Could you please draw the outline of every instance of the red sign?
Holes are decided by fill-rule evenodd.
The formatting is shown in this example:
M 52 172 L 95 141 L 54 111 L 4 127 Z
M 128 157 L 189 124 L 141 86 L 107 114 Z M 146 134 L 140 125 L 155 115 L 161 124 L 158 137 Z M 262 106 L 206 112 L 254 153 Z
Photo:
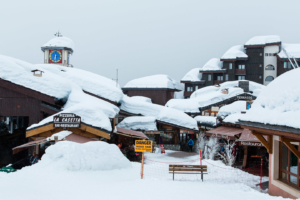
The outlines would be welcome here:
M 62 63 L 62 50 L 49 50 L 49 63 Z
M 164 144 L 160 144 L 161 154 L 165 153 L 165 151 Z

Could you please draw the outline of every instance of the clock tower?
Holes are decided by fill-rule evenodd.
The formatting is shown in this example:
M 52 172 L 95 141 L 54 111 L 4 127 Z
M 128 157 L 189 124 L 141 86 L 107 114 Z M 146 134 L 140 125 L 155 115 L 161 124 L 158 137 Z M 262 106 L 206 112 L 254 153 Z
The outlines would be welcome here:
M 58 31 L 55 35 L 56 37 L 52 39 L 42 46 L 41 48 L 44 53 L 44 63 L 51 64 L 58 64 L 67 67 L 72 67 L 74 66 L 70 64 L 70 55 L 73 54 L 75 46 L 74 42 L 70 39 L 66 37 L 63 37 Z

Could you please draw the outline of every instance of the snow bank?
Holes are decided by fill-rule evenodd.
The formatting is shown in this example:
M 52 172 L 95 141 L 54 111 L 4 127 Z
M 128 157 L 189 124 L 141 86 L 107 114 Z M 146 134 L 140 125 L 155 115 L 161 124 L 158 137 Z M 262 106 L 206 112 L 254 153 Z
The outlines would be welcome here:
M 140 130 L 153 131 L 157 131 L 156 120 L 156 118 L 154 117 L 136 116 L 132 116 L 134 117 L 128 117 L 126 118 L 116 126 L 118 127 L 133 130 Z
M 61 131 L 52 135 L 52 136 L 47 138 L 48 141 L 55 140 L 56 135 L 58 138 L 58 140 L 63 140 L 64 139 L 71 134 L 73 133 L 71 131 L 63 130 L 65 131 Z
M 213 127 L 216 126 L 216 117 L 210 116 L 197 116 L 194 118 L 199 124 L 203 124 L 213 126 Z
M 75 44 L 70 38 L 64 37 L 56 37 L 52 39 L 42 46 L 43 47 L 64 47 L 72 49 L 74 52 L 75 48 Z
M 195 68 L 191 70 L 181 79 L 181 81 L 185 81 L 196 82 L 201 81 L 202 77 L 202 73 L 200 73 L 198 72 L 202 69 L 200 68 Z
M 300 114 L 300 84 L 299 80 L 300 74 L 300 69 L 297 68 L 291 71 L 286 72 L 278 77 L 263 89 L 258 97 L 252 105 L 250 110 L 246 114 L 241 117 L 241 120 L 246 121 L 257 122 L 267 124 L 276 125 L 287 126 L 295 128 L 300 128 L 299 118 Z
M 167 75 L 152 75 L 154 76 L 149 76 L 136 79 L 130 81 L 122 88 L 166 88 L 170 89 L 183 90 L 182 85 L 175 80 L 171 78 Z
M 257 36 L 252 38 L 245 43 L 245 46 L 258 45 L 264 45 L 268 44 L 277 43 L 281 42 L 281 40 L 279 36 L 277 35 L 269 35 L 267 36 Z
M 292 57 L 299 59 L 300 57 L 300 44 L 291 44 L 283 43 L 282 45 L 282 49 L 283 49 L 287 50 L 286 51 L 289 55 L 290 59 L 292 59 Z M 286 59 L 288 58 L 284 52 L 285 51 L 281 50 L 278 54 L 279 57 L 282 58 L 286 58 Z
M 222 70 L 223 66 L 223 62 L 219 60 L 221 59 L 218 58 L 213 58 L 209 60 L 201 69 L 201 71 L 211 71 Z
M 236 101 L 232 103 L 224 106 L 220 108 L 220 109 L 217 115 L 219 117 L 224 118 L 229 115 L 231 115 L 237 113 L 241 113 L 241 111 L 246 111 L 246 101 Z
M 221 60 L 230 60 L 243 59 L 247 59 L 248 57 L 247 53 L 246 55 L 246 51 L 243 46 L 244 45 L 237 45 L 230 48 L 230 49 L 225 52 L 225 53 L 221 58 Z
M 150 98 L 142 96 L 132 96 L 131 98 L 135 100 L 137 100 L 145 102 L 152 103 L 152 100 Z
M 105 142 L 98 141 L 88 142 L 83 144 L 79 144 L 74 142 L 63 141 L 50 146 L 46 150 L 46 152 L 39 163 L 37 163 L 35 167 L 41 167 L 45 169 L 57 170 L 78 171 L 86 171 L 93 170 L 91 171 L 102 170 L 109 170 L 130 168 L 131 164 L 129 160 L 123 155 L 117 146 L 113 144 L 109 144 Z

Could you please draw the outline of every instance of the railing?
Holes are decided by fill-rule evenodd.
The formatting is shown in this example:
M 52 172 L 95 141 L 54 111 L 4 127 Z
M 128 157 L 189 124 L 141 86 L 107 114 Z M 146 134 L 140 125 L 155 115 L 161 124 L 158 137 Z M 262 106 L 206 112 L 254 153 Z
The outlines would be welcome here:
M 246 69 L 236 69 L 235 72 L 236 75 L 246 75 Z
M 214 85 L 217 85 L 223 83 L 224 81 L 219 80 L 215 80 L 214 83 Z
M 184 91 L 184 97 L 190 97 L 193 92 L 194 91 Z

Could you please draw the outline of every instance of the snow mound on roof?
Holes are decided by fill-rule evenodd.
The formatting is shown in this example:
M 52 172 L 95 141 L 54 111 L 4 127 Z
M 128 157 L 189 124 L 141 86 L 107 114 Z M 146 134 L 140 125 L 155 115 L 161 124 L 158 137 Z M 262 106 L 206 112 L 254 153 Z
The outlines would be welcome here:
M 67 98 L 70 93 L 72 89 L 72 84 L 68 81 L 52 72 L 47 70 L 41 70 L 45 72 L 41 76 L 43 77 L 39 77 L 33 76 L 32 70 L 39 69 L 38 67 L 29 63 L 13 58 L 6 56 L 0 55 L 0 78 L 18 85 L 40 92 L 49 96 L 55 97 L 59 99 Z
M 91 93 L 95 95 L 109 100 L 115 102 L 120 102 L 123 96 L 123 93 L 119 86 L 116 82 L 112 80 L 97 74 L 87 71 L 79 69 L 60 66 L 60 65 L 51 64 L 48 64 L 44 65 L 37 65 L 35 66 L 44 70 L 48 70 L 62 77 L 63 77 L 63 79 L 71 81 L 75 83 L 81 87 L 84 91 Z
M 245 43 L 246 47 L 248 45 L 264 45 L 268 44 L 277 43 L 281 42 L 281 40 L 279 36 L 277 35 L 269 35 L 267 36 L 256 36 L 252 38 Z
M 71 134 L 72 134 L 72 132 L 67 130 L 63 130 L 65 131 L 61 131 L 52 135 L 52 136 L 47 138 L 48 141 L 55 140 L 56 135 L 58 138 L 58 140 L 62 140 L 64 139 Z
M 237 113 L 241 113 L 242 111 L 246 111 L 246 101 L 236 101 L 232 103 L 224 106 L 220 108 L 220 109 L 217 115 L 219 117 L 224 118 L 229 115 L 231 115 Z
M 214 127 L 215 125 L 216 127 L 216 117 L 210 116 L 196 116 L 194 119 L 200 124 L 205 125 L 209 125 Z
M 152 103 L 152 100 L 150 98 L 142 96 L 132 96 L 131 98 L 135 100 L 137 100 L 145 102 Z
M 133 130 L 140 130 L 153 131 L 157 131 L 156 120 L 156 118 L 154 117 L 136 116 L 131 116 L 133 117 L 128 117 L 126 118 L 116 126 L 118 127 Z
M 185 81 L 196 82 L 201 81 L 202 77 L 202 73 L 200 73 L 198 72 L 202 69 L 200 68 L 195 68 L 191 70 L 181 79 L 181 81 Z
M 223 66 L 223 62 L 219 60 L 221 59 L 218 58 L 213 58 L 209 60 L 201 69 L 201 71 L 209 71 L 222 70 Z
M 244 115 L 246 114 L 236 113 L 231 115 L 230 115 L 226 117 L 223 121 L 223 122 L 227 123 L 236 124 L 238 123 L 240 118 Z
M 299 59 L 300 57 L 300 44 L 291 44 L 283 43 L 282 45 L 282 49 L 278 55 L 280 58 L 288 58 L 284 52 L 283 49 L 285 49 L 288 54 L 290 58 L 293 57 Z
M 248 58 L 248 54 L 247 56 L 246 51 L 243 46 L 244 45 L 237 45 L 230 48 L 230 49 L 225 52 L 225 54 L 221 57 L 221 61 L 223 59 L 227 60 L 225 59 L 230 59 L 230 60 L 234 59 L 234 60 L 239 58 L 240 59 L 244 59 Z
M 90 171 L 109 170 L 131 168 L 131 164 L 129 160 L 124 156 L 116 145 L 105 143 L 107 142 L 95 141 L 89 142 L 82 144 L 66 141 L 62 141 L 48 147 L 40 162 L 34 167 L 40 167 L 46 169 L 56 170 L 63 171 Z
M 42 47 L 64 47 L 72 49 L 74 52 L 75 48 L 75 44 L 70 38 L 64 37 L 56 37 L 52 39 L 43 45 Z
M 161 88 L 174 89 L 181 90 L 183 89 L 181 84 L 175 80 L 171 78 L 167 75 L 151 75 L 153 76 L 149 76 L 136 79 L 130 81 L 122 88 Z
M 300 128 L 299 118 L 300 114 L 300 84 L 299 80 L 300 74 L 300 69 L 298 68 L 291 71 L 286 72 L 278 77 L 264 88 L 261 92 L 257 99 L 253 103 L 250 110 L 241 118 L 241 120 L 262 123 L 266 124 L 286 126 L 296 128 Z

